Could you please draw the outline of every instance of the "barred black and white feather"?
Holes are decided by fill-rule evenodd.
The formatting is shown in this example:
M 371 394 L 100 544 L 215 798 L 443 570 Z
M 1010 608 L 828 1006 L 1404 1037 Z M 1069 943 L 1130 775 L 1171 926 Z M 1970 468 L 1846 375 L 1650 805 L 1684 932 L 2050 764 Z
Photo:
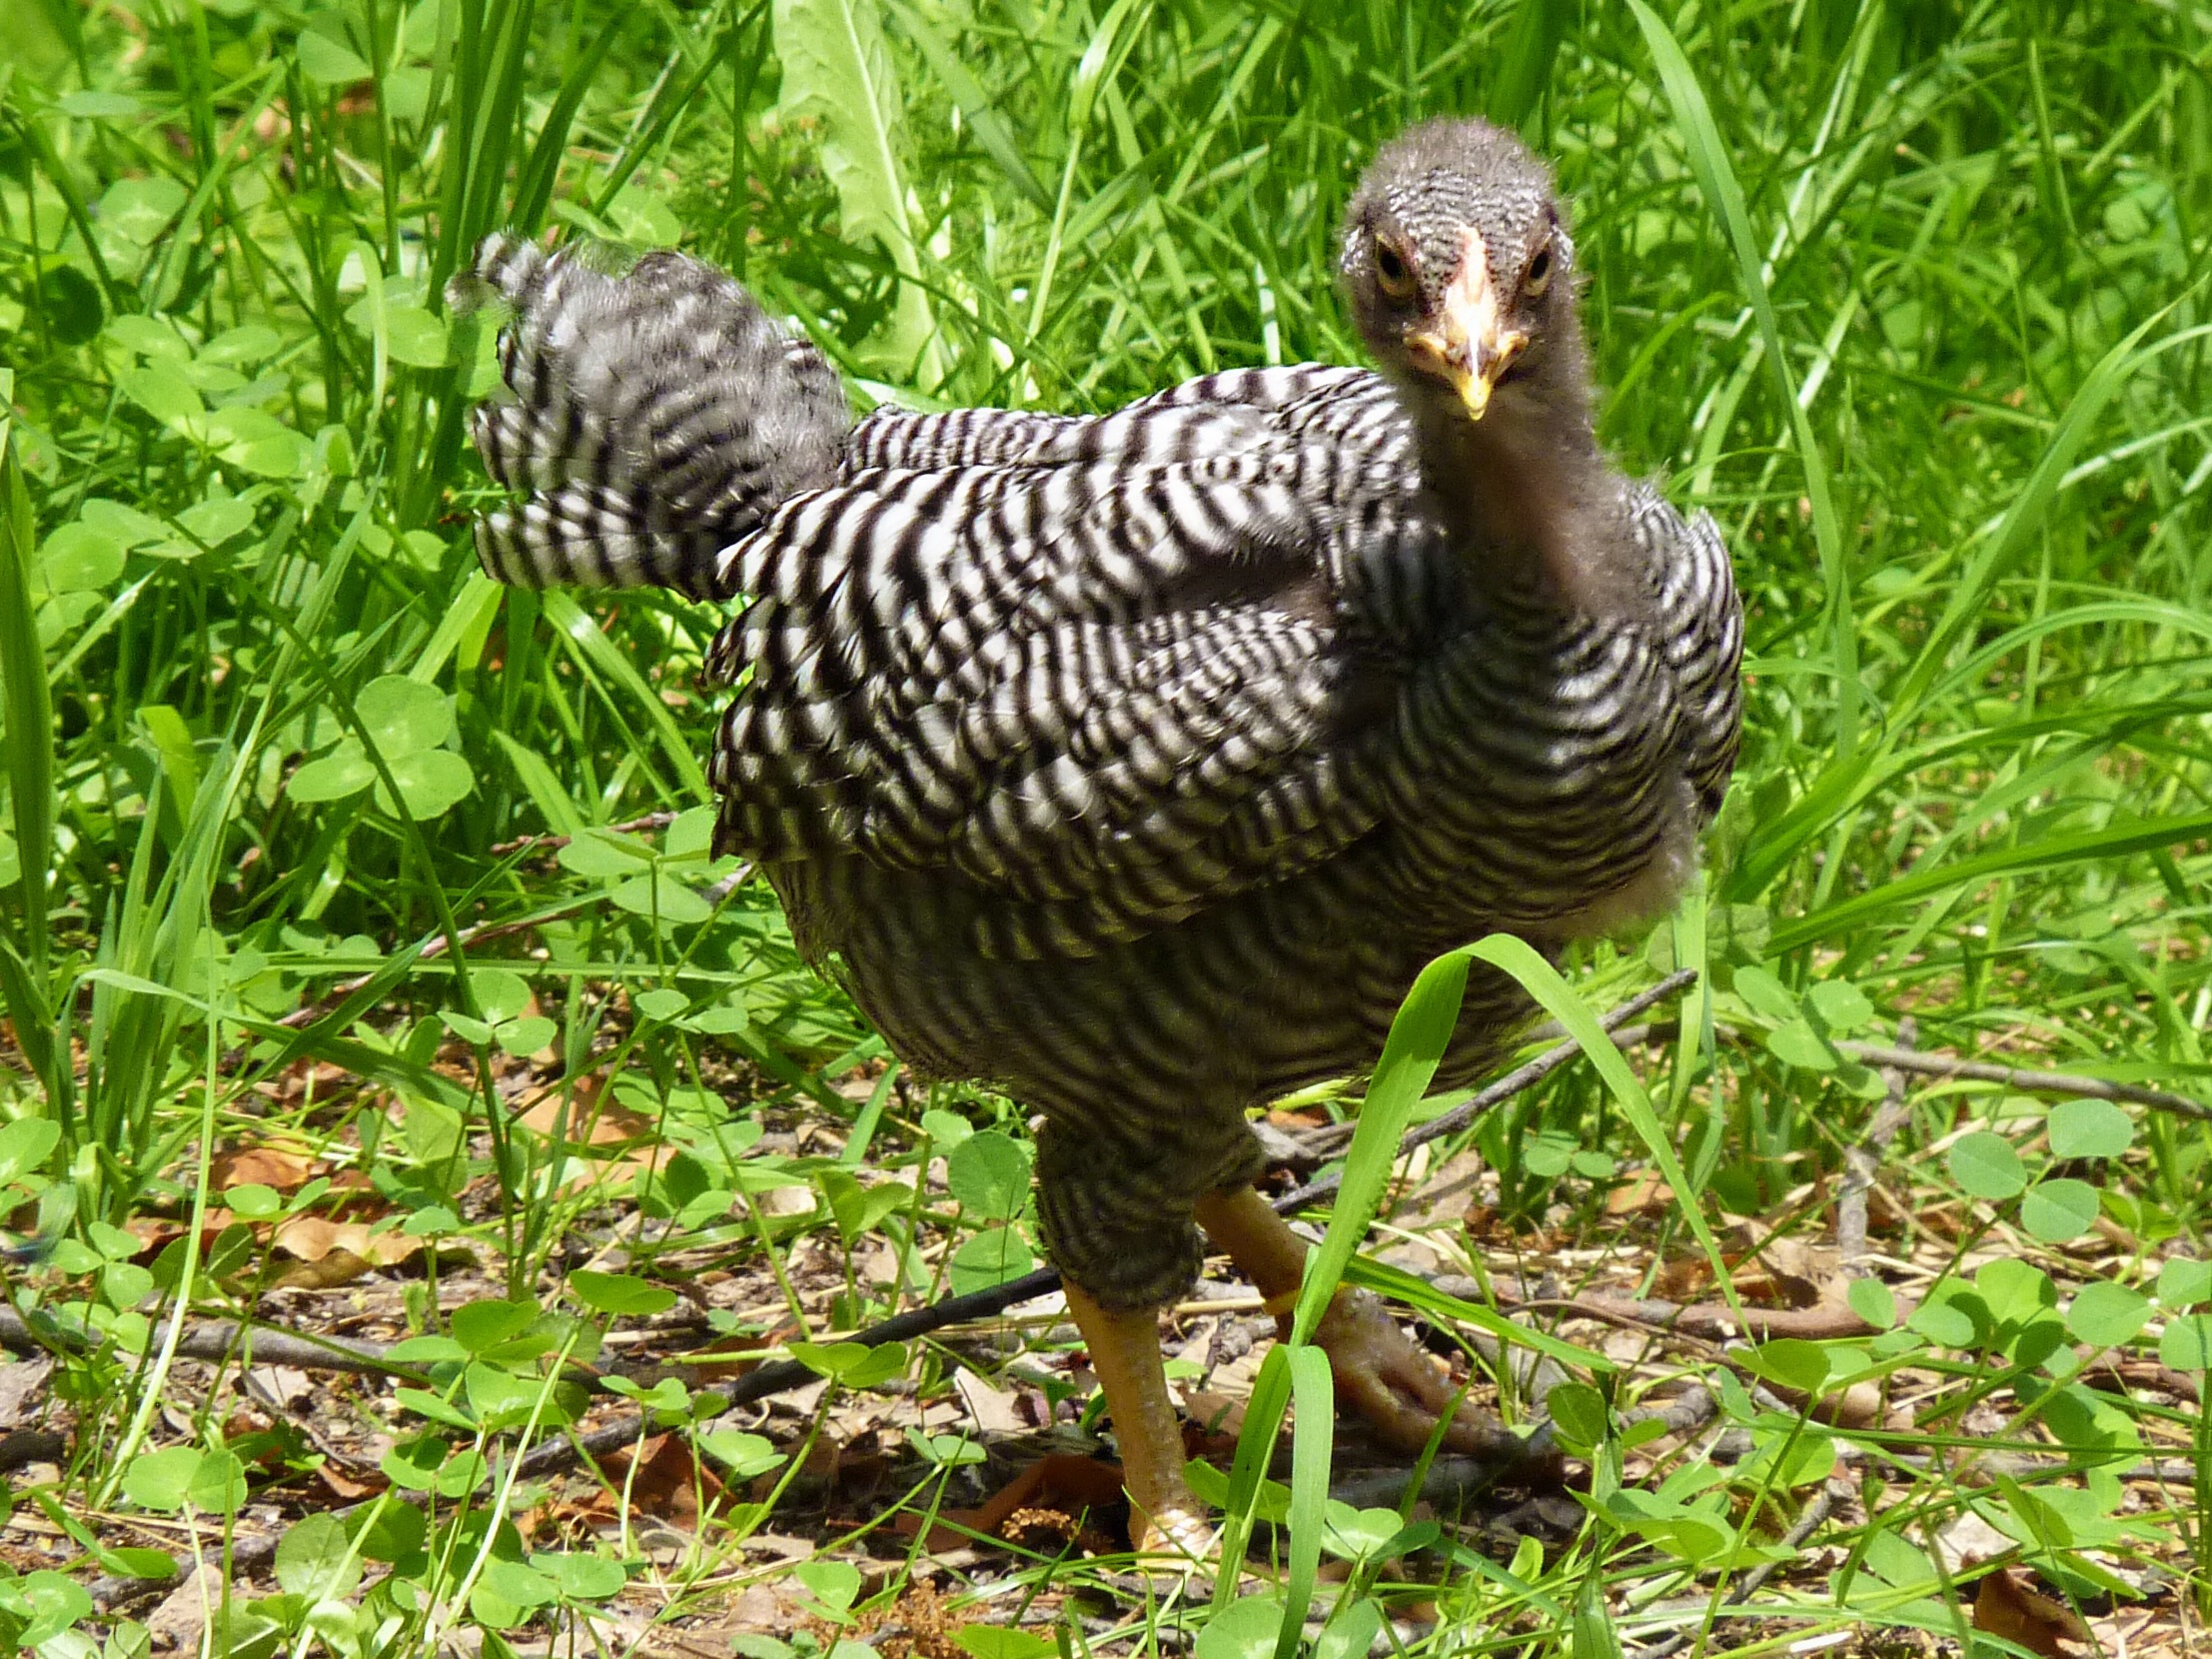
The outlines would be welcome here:
M 513 397 L 480 405 L 472 423 L 476 445 L 495 481 L 527 498 L 478 520 L 479 557 L 488 574 L 516 586 L 659 586 L 711 598 L 715 555 L 762 523 L 781 501 L 833 478 L 851 420 L 839 378 L 814 346 L 780 328 L 738 284 L 708 265 L 674 252 L 650 252 L 623 270 L 609 251 L 585 245 L 553 252 L 514 237 L 494 236 L 453 291 L 457 310 L 494 297 L 513 310 L 500 344 L 503 375 Z
M 927 415 L 885 408 L 850 426 L 828 366 L 725 277 L 681 256 L 653 254 L 622 275 L 496 241 L 476 269 L 516 310 L 502 358 L 515 398 L 480 415 L 476 436 L 494 477 L 528 497 L 480 527 L 486 568 L 511 582 L 654 583 L 741 601 L 708 666 L 738 690 L 720 719 L 708 775 L 721 798 L 718 843 L 762 863 L 804 948 L 835 968 L 899 1053 L 922 1072 L 994 1082 L 1047 1115 L 1038 1203 L 1054 1259 L 1105 1304 L 1134 1307 L 1176 1292 L 1193 1268 L 1192 1197 L 1251 1176 L 1257 1155 L 1243 1112 L 1280 1091 L 1370 1065 L 1411 980 L 1435 953 L 1502 927 L 1550 949 L 1664 909 L 1692 868 L 1694 835 L 1716 808 L 1736 752 L 1741 617 L 1718 532 L 1610 468 L 1593 440 L 1570 282 L 1527 287 L 1529 348 L 1479 427 L 1392 354 L 1406 322 L 1355 281 L 1353 304 L 1389 373 L 1318 365 L 1209 375 L 1097 419 L 978 409 Z M 1355 203 L 1346 271 L 1375 223 L 1419 227 L 1450 251 L 1468 214 L 1505 246 L 1572 254 L 1539 168 L 1487 128 L 1473 145 L 1484 179 L 1426 184 L 1433 136 L 1399 148 Z M 1510 979 L 1478 970 L 1444 1081 L 1486 1064 L 1529 1003 Z

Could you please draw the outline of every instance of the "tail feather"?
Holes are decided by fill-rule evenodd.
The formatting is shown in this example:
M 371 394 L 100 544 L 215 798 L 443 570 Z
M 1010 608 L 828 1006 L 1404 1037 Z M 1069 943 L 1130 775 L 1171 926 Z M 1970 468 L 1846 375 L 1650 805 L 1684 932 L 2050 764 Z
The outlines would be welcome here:
M 833 480 L 851 420 L 836 373 L 812 345 L 785 332 L 730 277 L 685 255 L 657 251 L 616 272 L 593 249 L 547 250 L 509 235 L 489 237 L 451 297 L 458 310 L 494 297 L 513 310 L 501 340 L 501 368 L 512 398 L 480 405 L 471 423 L 476 445 L 494 482 L 527 498 L 478 520 L 479 557 L 489 575 L 516 586 L 663 586 L 702 597 L 724 597 L 715 556 L 761 524 L 789 496 Z

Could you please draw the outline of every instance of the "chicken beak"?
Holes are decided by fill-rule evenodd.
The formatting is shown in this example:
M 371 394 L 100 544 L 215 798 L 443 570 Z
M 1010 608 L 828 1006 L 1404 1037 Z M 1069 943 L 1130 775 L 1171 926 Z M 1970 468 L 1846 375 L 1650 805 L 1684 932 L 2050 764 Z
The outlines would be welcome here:
M 1480 421 L 1487 412 L 1497 383 L 1530 343 L 1528 334 L 1504 325 L 1503 308 L 1484 243 L 1474 231 L 1464 232 L 1462 260 L 1439 306 L 1439 327 L 1408 335 L 1406 345 L 1415 364 L 1453 386 L 1472 421 Z

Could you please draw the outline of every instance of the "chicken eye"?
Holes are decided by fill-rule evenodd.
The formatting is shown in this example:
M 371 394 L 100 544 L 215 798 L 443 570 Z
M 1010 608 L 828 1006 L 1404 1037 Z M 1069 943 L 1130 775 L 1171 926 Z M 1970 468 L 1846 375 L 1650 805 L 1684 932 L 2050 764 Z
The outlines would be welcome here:
M 1374 267 L 1378 284 L 1386 296 L 1396 301 L 1404 301 L 1412 297 L 1416 286 L 1412 270 L 1403 255 L 1388 242 L 1378 241 L 1375 248 Z
M 1541 297 L 1546 290 L 1551 279 L 1553 267 L 1552 255 L 1549 249 L 1539 249 L 1530 261 L 1523 279 L 1523 293 L 1530 298 Z

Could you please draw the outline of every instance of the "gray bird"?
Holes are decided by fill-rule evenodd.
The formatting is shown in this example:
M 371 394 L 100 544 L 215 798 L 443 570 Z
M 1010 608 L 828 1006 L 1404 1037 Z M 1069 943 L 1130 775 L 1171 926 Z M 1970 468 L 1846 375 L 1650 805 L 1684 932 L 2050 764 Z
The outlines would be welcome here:
M 1348 208 L 1339 276 L 1380 372 L 1317 365 L 1213 374 L 1095 419 L 979 409 L 927 415 L 883 407 L 854 425 L 833 370 L 723 274 L 677 253 L 651 253 L 623 273 L 503 237 L 482 248 L 470 284 L 513 308 L 502 357 L 512 398 L 478 410 L 475 439 L 493 478 L 525 498 L 478 524 L 484 568 L 512 584 L 660 585 L 741 606 L 710 654 L 715 677 L 751 675 L 721 718 L 711 761 L 720 848 L 759 860 L 808 956 L 827 964 L 907 1063 L 922 1075 L 985 1080 L 1040 1113 L 1037 1217 L 1107 1396 L 1132 1500 L 1159 1536 L 1188 1549 L 1206 1539 L 1160 1363 L 1157 1313 L 1201 1267 L 1201 1225 L 1271 1299 L 1294 1299 L 1306 1247 L 1251 1189 L 1263 1162 L 1246 1113 L 1285 1091 L 1369 1068 L 1418 969 L 1440 952 L 1503 928 L 1549 951 L 1664 911 L 1687 876 L 1737 750 L 1740 613 L 1718 533 L 1613 469 L 1594 439 L 1571 239 L 1547 171 L 1515 138 L 1477 120 L 1435 120 L 1380 153 Z M 1343 1295 L 1321 1329 L 1342 1394 L 1397 1444 L 1421 1445 L 1453 1395 L 1433 1364 L 1365 1293 Z M 1439 1087 L 1493 1064 L 1529 1004 L 1511 980 L 1477 971 Z M 1446 1440 L 1473 1448 L 1502 1431 L 1463 1409 Z

